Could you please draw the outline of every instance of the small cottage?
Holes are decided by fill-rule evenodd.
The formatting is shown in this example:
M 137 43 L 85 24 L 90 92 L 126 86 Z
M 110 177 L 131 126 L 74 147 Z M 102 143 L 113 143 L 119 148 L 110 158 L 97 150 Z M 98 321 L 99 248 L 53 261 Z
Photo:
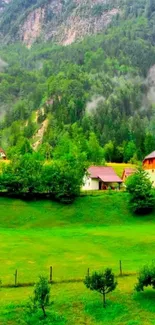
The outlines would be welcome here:
M 5 151 L 1 148 L 0 149 L 0 159 L 2 160 L 6 160 L 6 155 Z
M 154 187 L 155 185 L 155 151 L 153 151 L 153 152 L 146 156 L 143 161 L 143 168 L 148 174 L 151 181 Z
M 136 172 L 136 169 L 132 168 L 125 168 L 122 175 L 122 180 L 124 183 L 126 179 L 130 176 Z
M 117 175 L 113 169 L 112 167 L 100 166 L 93 166 L 89 167 L 86 174 L 84 178 L 84 184 L 82 189 L 85 190 L 102 190 L 110 188 L 114 188 L 114 186 L 120 187 L 120 185 L 122 182 L 121 178 L 117 176 Z

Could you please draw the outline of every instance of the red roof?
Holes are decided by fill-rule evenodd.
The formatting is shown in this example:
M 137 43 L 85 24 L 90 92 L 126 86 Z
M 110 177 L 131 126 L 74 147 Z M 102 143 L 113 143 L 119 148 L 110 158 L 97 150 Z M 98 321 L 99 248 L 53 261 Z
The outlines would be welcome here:
M 113 169 L 112 167 L 93 166 L 91 166 L 90 168 L 89 166 L 88 172 L 91 178 L 98 178 L 102 180 L 103 182 L 108 183 L 113 183 L 115 182 L 120 183 L 122 182 L 121 178 L 117 176 L 117 175 Z
M 149 155 L 144 158 L 144 160 L 148 159 L 155 158 L 155 151 L 153 151 L 153 152 L 149 154 Z
M 0 152 L 3 153 L 5 153 L 3 149 L 1 148 L 0 147 Z
M 136 172 L 136 169 L 134 168 L 125 168 L 124 171 L 125 175 L 129 175 L 128 176 Z

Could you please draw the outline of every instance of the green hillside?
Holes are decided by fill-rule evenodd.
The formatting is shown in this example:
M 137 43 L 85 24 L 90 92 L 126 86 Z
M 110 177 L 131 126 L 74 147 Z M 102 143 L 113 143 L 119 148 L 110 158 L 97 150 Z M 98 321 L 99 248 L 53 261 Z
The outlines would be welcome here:
M 107 191 L 88 194 L 80 192 L 84 173 L 90 164 L 112 166 L 121 177 L 124 167 L 137 165 L 146 155 L 155 149 L 155 0 L 127 0 L 109 1 L 87 0 L 81 1 L 48 0 L 13 0 L 0 2 L 0 145 L 6 152 L 6 163 L 0 162 L 0 285 L 0 325 L 145 325 L 155 325 L 155 292 L 148 288 L 142 293 L 134 293 L 134 287 L 140 266 L 151 262 L 155 255 L 155 211 L 146 216 L 136 216 L 129 210 L 127 192 Z M 32 286 L 40 274 L 45 274 L 49 279 L 49 268 L 53 267 L 53 283 L 51 287 L 51 299 L 54 303 L 47 307 L 48 318 L 43 320 L 40 314 L 27 313 L 27 301 L 33 290 Z M 88 271 L 101 270 L 112 267 L 118 281 L 118 286 L 115 292 L 109 294 L 107 308 L 103 310 L 100 295 L 85 288 L 83 280 Z M 18 288 L 13 287 L 16 269 L 18 273 Z M 119 277 L 121 260 L 124 275 Z M 74 42 L 64 47 L 66 39 Z M 41 199 L 42 195 L 50 197 L 50 200 Z M 57 203 L 62 202 L 74 202 L 70 204 Z M 27 200 L 18 199 L 27 196 Z
M 6 198 L 0 198 L 1 213 L 0 222 L 0 228 L 21 228 L 25 229 L 38 228 L 48 228 L 62 226 L 66 226 L 90 224 L 94 226 L 99 225 L 108 225 L 112 223 L 116 225 L 123 223 L 138 222 L 138 219 L 134 218 L 132 214 L 129 213 L 127 205 L 127 193 L 101 193 L 101 195 L 95 196 L 86 196 L 78 198 L 72 205 L 65 205 L 46 200 L 35 201 L 24 201 Z M 117 199 L 113 207 L 113 203 L 115 196 Z

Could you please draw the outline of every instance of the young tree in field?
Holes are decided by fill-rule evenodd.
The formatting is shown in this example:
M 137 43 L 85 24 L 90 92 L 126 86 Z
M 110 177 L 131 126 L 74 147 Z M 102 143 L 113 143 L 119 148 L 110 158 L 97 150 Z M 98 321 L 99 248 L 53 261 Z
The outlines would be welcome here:
M 35 306 L 36 307 L 41 308 L 43 313 L 44 318 L 46 318 L 46 308 L 49 304 L 50 298 L 50 284 L 49 286 L 48 281 L 45 276 L 41 276 L 40 275 L 39 280 L 36 284 L 34 290 L 33 302 Z
M 147 174 L 144 170 L 140 169 L 136 172 L 136 173 L 129 177 L 126 182 L 127 190 L 129 192 L 130 196 L 130 201 L 131 209 L 136 213 L 144 213 L 150 211 L 154 208 L 155 200 L 155 196 L 153 191 L 152 184 Z
M 153 262 L 151 265 L 147 265 L 143 267 L 140 271 L 138 278 L 138 281 L 136 285 L 135 284 L 135 289 L 137 292 L 144 291 L 144 287 L 146 287 L 151 286 L 154 290 L 155 288 L 155 265 Z
M 88 289 L 89 288 L 91 290 L 96 291 L 102 294 L 103 298 L 103 306 L 105 309 L 106 305 L 106 294 L 107 294 L 115 289 L 117 285 L 117 282 L 115 281 L 114 274 L 113 274 L 111 269 L 107 268 L 104 273 L 102 272 L 95 272 L 91 275 L 93 276 L 86 276 L 84 283 Z

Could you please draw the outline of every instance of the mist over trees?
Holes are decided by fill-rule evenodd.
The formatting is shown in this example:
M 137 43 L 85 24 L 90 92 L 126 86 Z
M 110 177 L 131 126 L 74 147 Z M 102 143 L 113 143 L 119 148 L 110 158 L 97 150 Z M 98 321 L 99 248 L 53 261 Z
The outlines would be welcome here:
M 155 63 L 155 47 L 154 0 L 146 1 L 131 1 L 123 5 L 123 14 L 114 18 L 112 23 L 107 29 L 105 34 L 92 36 L 87 38 L 81 42 L 65 47 L 51 44 L 53 43 L 34 44 L 30 50 L 20 44 L 6 45 L 0 48 L 0 59 L 7 63 L 0 73 L 0 105 L 5 114 L 0 121 L 0 146 L 6 150 L 8 158 L 12 159 L 16 156 L 32 152 L 33 137 L 47 118 L 48 124 L 37 150 L 47 159 L 53 159 L 56 151 L 66 135 L 71 146 L 77 145 L 79 153 L 85 156 L 85 161 L 93 163 L 102 163 L 106 161 L 124 162 L 142 160 L 144 156 L 155 148 L 155 134 L 154 130 L 155 114 L 154 89 L 149 83 L 150 69 Z M 37 119 L 33 113 L 39 109 Z M 155 81 L 155 75 L 151 76 Z

